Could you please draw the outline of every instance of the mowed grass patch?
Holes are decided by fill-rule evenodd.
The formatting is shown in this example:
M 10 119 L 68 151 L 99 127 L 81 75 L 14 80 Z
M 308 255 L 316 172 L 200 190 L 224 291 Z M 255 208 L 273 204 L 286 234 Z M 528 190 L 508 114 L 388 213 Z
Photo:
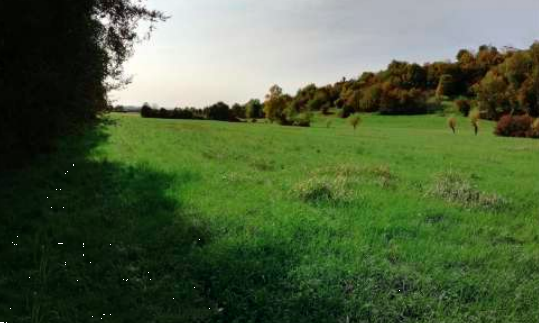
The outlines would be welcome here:
M 152 322 L 535 322 L 539 320 L 539 249 L 537 163 L 539 143 L 533 140 L 495 137 L 491 133 L 492 123 L 482 122 L 477 138 L 467 120 L 458 118 L 459 128 L 454 136 L 442 116 L 386 117 L 362 114 L 362 124 L 355 132 L 344 119 L 331 118 L 331 127 L 325 126 L 329 117 L 317 115 L 311 128 L 292 128 L 269 124 L 145 119 L 114 114 L 102 133 L 106 136 L 90 144 L 83 153 L 67 154 L 67 147 L 41 166 L 11 175 L 1 185 L 2 227 L 0 314 L 8 321 L 91 321 L 93 313 L 113 313 L 109 321 L 128 322 L 139 319 Z M 428 194 L 437 181 L 436 175 L 450 170 L 465 175 L 475 192 L 495 193 L 511 202 L 508 208 L 461 207 L 459 203 Z M 48 192 L 60 185 L 68 195 L 55 195 L 54 205 L 70 206 L 67 213 L 46 211 Z M 61 176 L 64 165 L 74 158 L 79 173 Z M 95 260 L 93 268 L 82 261 L 82 241 Z M 346 203 L 327 202 L 335 197 L 342 187 Z M 22 279 L 40 272 L 47 278 L 29 282 Z M 62 238 L 69 248 L 59 249 L 53 244 Z M 17 234 L 21 238 L 18 250 L 10 243 Z M 307 183 L 306 196 L 294 189 Z M 11 313 L 3 304 L 15 304 Z M 320 181 L 327 190 L 316 191 Z M 68 137 L 74 147 L 82 144 Z

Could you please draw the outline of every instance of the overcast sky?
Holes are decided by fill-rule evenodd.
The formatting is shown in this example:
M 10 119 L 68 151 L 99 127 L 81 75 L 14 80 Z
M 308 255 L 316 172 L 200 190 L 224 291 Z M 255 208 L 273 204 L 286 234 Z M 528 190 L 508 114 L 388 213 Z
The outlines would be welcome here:
M 161 10 L 171 17 L 167 22 L 159 24 L 151 39 L 137 46 L 135 54 L 126 65 L 126 74 L 133 76 L 133 82 L 124 90 L 111 94 L 118 104 L 140 105 L 144 102 L 155 103 L 165 107 L 188 106 L 202 107 L 219 101 L 244 103 L 251 98 L 262 98 L 272 84 L 278 84 L 287 92 L 293 94 L 298 88 L 310 83 L 321 85 L 332 83 L 344 77 L 357 77 L 362 71 L 376 71 L 385 67 L 393 59 L 422 63 L 430 61 L 453 59 L 460 48 L 476 49 L 481 44 L 525 48 L 539 38 L 539 0 L 270 0 L 147 0 L 148 8 Z

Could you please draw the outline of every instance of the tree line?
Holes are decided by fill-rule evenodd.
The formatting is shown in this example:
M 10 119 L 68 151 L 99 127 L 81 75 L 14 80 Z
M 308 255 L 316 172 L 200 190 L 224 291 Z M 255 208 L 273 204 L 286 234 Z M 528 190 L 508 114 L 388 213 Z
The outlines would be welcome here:
M 282 125 L 309 126 L 313 111 L 320 111 L 325 115 L 337 110 L 340 117 L 347 118 L 354 113 L 367 112 L 376 112 L 387 115 L 406 114 L 422 114 L 440 109 L 440 103 L 444 100 L 453 100 L 461 113 L 466 116 L 473 110 L 477 111 L 481 119 L 498 120 L 505 115 L 527 115 L 533 118 L 539 116 L 539 43 L 535 42 L 527 49 L 504 48 L 500 50 L 493 46 L 482 45 L 476 51 L 465 49 L 458 51 L 455 61 L 444 61 L 420 64 L 394 60 L 383 70 L 376 72 L 364 72 L 357 78 L 341 81 L 321 87 L 311 84 L 299 89 L 295 95 L 286 94 L 277 84 L 271 87 L 263 102 L 252 100 L 245 104 L 234 104 L 231 108 L 221 102 L 203 109 L 187 108 L 170 111 L 163 109 L 156 111 L 146 108 L 142 116 L 189 119 L 201 119 L 235 121 L 239 119 L 254 119 L 262 117 Z
M 347 80 L 343 78 L 340 82 L 321 87 L 310 84 L 298 90 L 295 96 L 284 95 L 278 87 L 272 87 L 266 99 L 266 118 L 283 122 L 289 116 L 296 115 L 310 111 L 321 111 L 326 114 L 332 108 L 337 108 L 341 117 L 345 118 L 356 112 L 378 112 L 382 114 L 417 114 L 426 113 L 437 108 L 437 104 L 444 99 L 458 99 L 457 104 L 465 116 L 472 109 L 478 109 L 483 119 L 497 120 L 505 114 L 527 114 L 533 117 L 539 116 L 539 43 L 533 43 L 526 51 L 508 47 L 501 51 L 495 47 L 484 45 L 479 47 L 477 51 L 462 49 L 456 54 L 456 61 L 450 61 L 421 64 L 393 60 L 384 70 L 377 72 L 364 72 L 358 78 Z
M 252 99 L 244 104 L 235 103 L 232 107 L 221 101 L 207 107 L 201 109 L 193 107 L 178 108 L 170 109 L 159 108 L 158 106 L 151 106 L 147 103 L 144 103 L 140 110 L 141 116 L 145 118 L 185 119 L 211 120 L 237 122 L 241 119 L 250 119 L 255 121 L 260 118 L 264 118 L 263 109 L 263 104 L 257 99 Z

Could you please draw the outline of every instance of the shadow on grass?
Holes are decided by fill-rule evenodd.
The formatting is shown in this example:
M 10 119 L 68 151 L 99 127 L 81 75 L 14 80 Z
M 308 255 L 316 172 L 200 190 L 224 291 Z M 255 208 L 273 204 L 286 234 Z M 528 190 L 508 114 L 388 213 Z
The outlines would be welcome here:
M 256 227 L 257 234 L 247 235 L 213 231 L 204 221 L 204 216 L 182 204 L 181 196 L 170 196 L 180 186 L 198 179 L 195 173 L 169 174 L 156 171 L 147 166 L 131 166 L 89 159 L 89 152 L 108 138 L 97 128 L 84 136 L 67 140 L 58 153 L 48 156 L 31 167 L 0 176 L 0 322 L 303 322 L 420 321 L 436 314 L 440 289 L 408 273 L 392 272 L 376 265 L 366 264 L 364 270 L 349 272 L 321 259 L 311 259 L 302 253 L 302 246 L 283 233 Z M 450 310 L 461 304 L 461 295 L 447 302 Z M 305 232 L 305 239 L 312 233 L 308 227 L 299 226 L 295 233 Z M 230 231 L 243 229 L 226 227 Z
M 0 321 L 33 322 L 89 322 L 93 321 L 126 322 L 161 322 L 181 318 L 185 321 L 210 319 L 215 313 L 209 309 L 213 303 L 201 296 L 203 289 L 197 290 L 194 284 L 193 265 L 189 261 L 189 254 L 209 240 L 208 230 L 199 221 L 183 216 L 183 205 L 167 191 L 171 185 L 177 186 L 197 179 L 193 174 L 185 173 L 170 175 L 153 170 L 147 166 L 127 166 L 112 162 L 92 160 L 87 153 L 107 139 L 102 129 L 96 128 L 87 132 L 86 136 L 67 140 L 56 154 L 41 158 L 31 167 L 1 175 L 0 190 Z

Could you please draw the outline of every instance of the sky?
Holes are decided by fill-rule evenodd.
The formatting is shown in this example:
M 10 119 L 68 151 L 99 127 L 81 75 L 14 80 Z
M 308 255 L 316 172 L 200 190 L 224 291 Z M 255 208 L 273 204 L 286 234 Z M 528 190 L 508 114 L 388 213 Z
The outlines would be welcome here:
M 278 84 L 286 92 L 292 94 L 307 84 L 326 85 L 345 78 L 357 78 L 363 71 L 377 71 L 384 68 L 394 59 L 420 63 L 452 59 L 461 48 L 476 49 L 483 44 L 526 48 L 539 38 L 539 0 L 270 0 L 146 0 L 148 8 L 161 10 L 171 18 L 159 24 L 149 40 L 136 45 L 134 55 L 125 65 L 126 76 L 132 76 L 132 83 L 122 90 L 111 93 L 114 104 L 139 105 L 146 102 L 169 108 L 190 106 L 203 107 L 222 100 L 229 104 L 246 102 L 252 98 L 262 99 L 272 84 Z

